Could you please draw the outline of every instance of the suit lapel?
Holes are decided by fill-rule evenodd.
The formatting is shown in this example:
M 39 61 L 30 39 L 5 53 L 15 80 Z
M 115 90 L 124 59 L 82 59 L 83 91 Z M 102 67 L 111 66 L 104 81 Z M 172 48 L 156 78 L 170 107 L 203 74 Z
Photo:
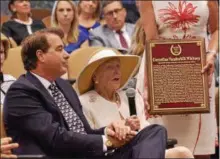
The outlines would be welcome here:
M 119 44 L 117 39 L 116 39 L 113 31 L 111 30 L 106 26 L 104 26 L 105 28 L 104 33 L 105 31 L 105 35 L 108 35 L 106 37 L 112 47 L 118 49 L 116 48 L 120 48 L 120 44 Z
M 59 110 L 54 100 L 51 95 L 50 95 L 48 91 L 42 84 L 34 75 L 29 72 L 26 73 L 26 78 L 33 84 L 44 97 L 50 105 L 51 107 L 57 110 Z
M 129 24 L 125 23 L 126 30 L 128 33 L 130 38 L 131 38 L 134 30 L 133 26 Z

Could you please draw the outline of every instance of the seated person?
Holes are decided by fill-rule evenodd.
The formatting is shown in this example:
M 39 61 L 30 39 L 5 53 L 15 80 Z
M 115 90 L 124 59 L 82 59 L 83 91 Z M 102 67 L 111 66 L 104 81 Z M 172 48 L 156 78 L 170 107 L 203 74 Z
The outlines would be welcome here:
M 19 147 L 13 152 L 16 154 L 38 154 L 45 155 L 52 158 L 89 158 L 96 157 L 112 159 L 119 158 L 124 158 L 128 159 L 137 158 L 164 158 L 167 138 L 166 129 L 158 125 L 151 125 L 143 129 L 138 133 L 132 130 L 121 121 L 113 122 L 107 126 L 99 129 L 91 129 L 82 111 L 82 107 L 76 93 L 68 82 L 58 77 L 66 73 L 68 67 L 67 62 L 69 55 L 64 49 L 64 44 L 62 40 L 64 36 L 63 30 L 56 28 L 48 28 L 34 33 L 25 39 L 22 45 L 22 49 L 21 54 L 24 66 L 27 72 L 26 74 L 20 76 L 9 89 L 6 95 L 4 105 L 4 122 L 7 128 L 7 134 L 13 138 L 15 142 L 19 142 Z M 112 149 L 116 150 L 111 153 L 107 151 Z
M 11 38 L 17 43 L 15 44 L 20 45 L 23 39 L 25 38 L 29 35 L 38 30 L 45 28 L 45 26 L 42 21 L 38 20 L 33 20 L 31 17 L 31 8 L 30 1 L 28 0 L 10 0 L 8 6 L 8 7 L 12 14 L 11 20 L 7 21 L 8 22 L 3 23 L 2 28 L 2 33 L 8 37 L 9 38 Z
M 6 37 L 7 36 L 4 36 L 1 32 L 1 42 L 0 59 L 0 78 L 1 94 L 1 104 L 2 106 L 4 101 L 5 95 L 7 91 L 11 85 L 16 79 L 12 76 L 8 74 L 3 74 L 3 64 L 6 58 L 7 58 L 9 46 L 10 46 L 9 41 Z
M 66 46 L 64 47 L 65 51 L 69 53 L 69 54 L 75 50 L 81 47 L 87 47 L 88 45 L 88 38 L 84 33 L 79 30 L 78 25 L 78 16 L 77 9 L 75 3 L 71 0 L 64 1 L 60 0 L 56 1 L 55 1 L 52 12 L 51 19 L 51 23 L 53 27 L 58 27 L 62 29 L 65 35 L 63 40 Z
M 84 113 L 92 128 L 98 129 L 107 125 L 116 120 L 124 120 L 126 125 L 130 126 L 131 130 L 140 130 L 150 125 L 145 119 L 144 105 L 143 100 L 137 92 L 135 98 L 136 102 L 136 106 L 137 116 L 132 116 L 130 117 L 128 100 L 124 91 L 120 90 L 127 82 L 132 76 L 135 71 L 139 65 L 139 57 L 132 55 L 121 55 L 115 51 L 108 49 L 104 49 L 102 50 L 97 50 L 96 54 L 92 56 L 87 65 L 80 74 L 78 78 L 77 83 L 78 91 L 80 95 L 80 100 L 82 104 Z M 192 154 L 187 148 L 183 147 L 177 147 L 172 149 L 168 149 L 166 156 L 168 158 L 174 157 L 179 158 L 193 158 Z
M 100 0 L 90 0 L 92 1 L 79 0 L 78 4 L 79 28 L 82 32 L 86 34 L 87 37 L 89 37 L 89 31 L 94 29 L 100 26 L 100 21 L 99 23 L 100 17 L 100 12 L 101 4 Z
M 104 19 L 106 22 L 106 24 L 95 29 L 91 31 L 90 30 L 90 35 L 89 42 L 90 46 L 102 46 L 106 47 L 115 48 L 119 50 L 128 50 L 130 46 L 131 41 L 131 37 L 134 29 L 134 25 L 133 24 L 125 23 L 126 11 L 121 2 L 122 1 L 104 1 L 103 4 L 103 11 Z
M 17 156 L 13 154 L 12 154 L 11 150 L 17 148 L 18 148 L 19 144 L 18 146 L 18 143 L 11 143 L 12 139 L 13 138 L 7 137 L 3 137 L 5 138 L 1 138 L 0 141 L 0 158 L 3 159 L 8 158 L 12 159 L 17 158 Z

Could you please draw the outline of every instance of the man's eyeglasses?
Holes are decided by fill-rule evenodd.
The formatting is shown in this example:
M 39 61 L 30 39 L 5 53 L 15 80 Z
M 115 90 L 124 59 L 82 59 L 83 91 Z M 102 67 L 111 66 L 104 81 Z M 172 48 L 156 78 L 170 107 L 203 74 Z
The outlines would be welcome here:
M 119 9 L 115 9 L 111 11 L 104 13 L 105 16 L 112 17 L 114 13 L 118 14 L 120 12 L 125 8 L 117 8 Z

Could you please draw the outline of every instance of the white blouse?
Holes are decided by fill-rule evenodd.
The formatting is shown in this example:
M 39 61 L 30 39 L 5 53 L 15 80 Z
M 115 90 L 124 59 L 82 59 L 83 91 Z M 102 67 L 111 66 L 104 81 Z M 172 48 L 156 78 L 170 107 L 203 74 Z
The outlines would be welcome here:
M 7 74 L 3 74 L 3 77 L 4 81 L 1 85 L 1 105 L 3 105 L 4 101 L 5 95 L 13 82 L 16 80 L 13 76 Z
M 127 97 L 124 91 L 120 91 L 118 92 L 120 99 L 121 103 L 119 107 L 115 102 L 111 102 L 107 100 L 98 94 L 96 91 L 92 90 L 84 94 L 79 97 L 82 105 L 83 107 L 83 111 L 92 129 L 97 129 L 108 125 L 112 122 L 121 120 L 121 116 L 125 119 L 129 117 L 130 115 L 128 101 Z M 140 119 L 141 127 L 142 128 L 149 125 L 149 124 L 145 119 L 144 106 L 142 97 L 137 93 L 135 98 L 137 115 Z

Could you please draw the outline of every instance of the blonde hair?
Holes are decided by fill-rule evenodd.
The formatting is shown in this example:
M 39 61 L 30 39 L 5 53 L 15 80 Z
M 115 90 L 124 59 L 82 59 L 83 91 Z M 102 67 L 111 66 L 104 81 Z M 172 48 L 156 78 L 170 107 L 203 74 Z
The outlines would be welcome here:
M 95 0 L 97 3 L 98 1 L 97 6 L 97 7 L 95 12 L 93 16 L 94 19 L 100 20 L 101 10 L 101 1 L 99 0 Z M 78 14 L 80 15 L 81 14 L 81 10 L 80 5 L 83 0 L 79 0 L 78 5 Z
M 71 26 L 69 32 L 67 36 L 67 39 L 63 39 L 65 44 L 70 43 L 74 43 L 78 41 L 79 32 L 78 25 L 79 24 L 78 20 L 78 16 L 77 12 L 78 14 L 77 8 L 73 1 L 71 0 L 66 0 L 72 7 L 74 14 L 73 20 L 71 24 Z M 60 1 L 61 1 L 63 0 L 59 0 L 53 5 L 56 5 L 54 10 L 54 14 L 51 16 L 54 16 L 52 22 L 53 27 L 58 27 L 58 23 L 59 23 L 57 19 L 57 13 L 56 15 L 57 9 L 57 7 Z
M 132 40 L 131 49 L 130 53 L 134 55 L 142 56 L 143 53 L 145 49 L 146 39 L 146 35 L 140 19 L 136 22 L 136 24 L 133 36 L 132 35 Z

